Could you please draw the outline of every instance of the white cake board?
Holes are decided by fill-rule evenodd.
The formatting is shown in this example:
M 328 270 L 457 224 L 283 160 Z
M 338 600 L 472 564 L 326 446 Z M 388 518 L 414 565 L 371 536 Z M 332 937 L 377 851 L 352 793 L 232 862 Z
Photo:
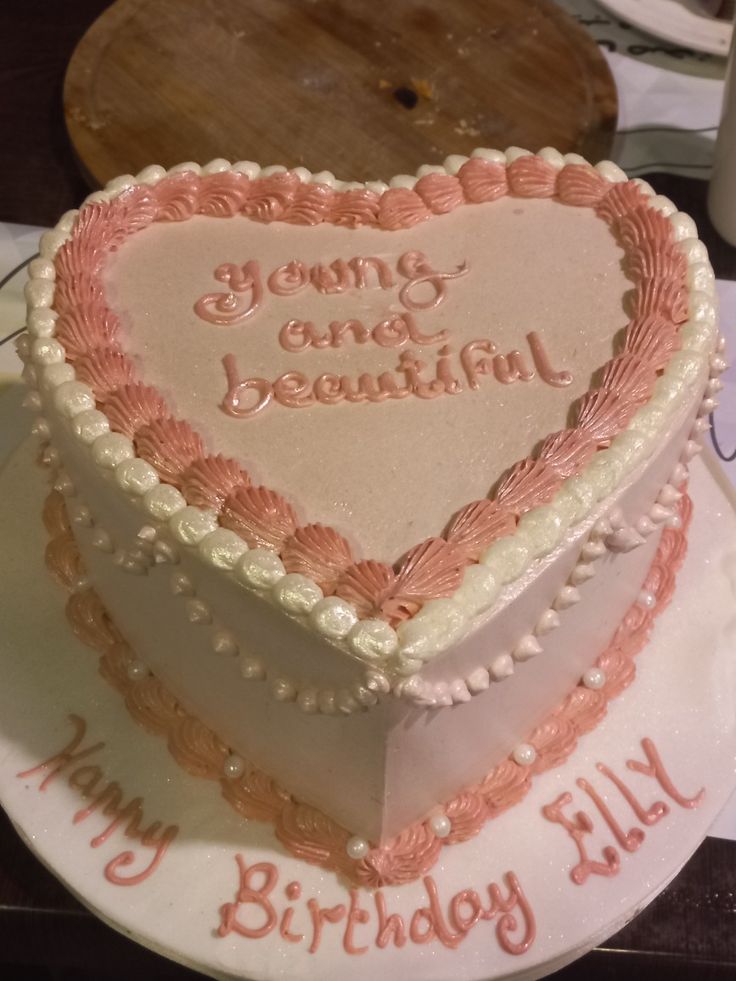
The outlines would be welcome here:
M 378 975 L 426 981 L 538 978 L 565 965 L 619 929 L 659 893 L 699 845 L 736 784 L 736 684 L 733 653 L 736 648 L 736 519 L 731 492 L 711 461 L 694 463 L 690 488 L 695 504 L 688 554 L 672 604 L 657 621 L 653 639 L 637 659 L 637 677 L 632 687 L 612 703 L 605 721 L 583 739 L 567 763 L 538 777 L 524 802 L 487 824 L 477 838 L 444 850 L 432 873 L 445 915 L 453 894 L 474 888 L 488 905 L 487 886 L 494 881 L 507 896 L 504 872 L 515 872 L 536 919 L 536 938 L 523 955 L 509 955 L 497 944 L 497 919 L 477 923 L 454 950 L 439 943 L 376 946 L 377 914 L 372 892 L 361 889 L 360 904 L 371 915 L 368 923 L 355 925 L 354 943 L 369 948 L 362 956 L 347 954 L 342 944 L 345 922 L 325 925 L 319 950 L 308 952 L 312 934 L 306 900 L 315 896 L 322 907 L 351 902 L 347 886 L 334 875 L 294 859 L 278 844 L 268 824 L 240 819 L 220 796 L 217 785 L 188 775 L 172 760 L 162 739 L 148 734 L 131 721 L 121 697 L 97 675 L 97 655 L 74 639 L 64 617 L 65 592 L 50 580 L 42 560 L 46 539 L 39 517 L 46 490 L 45 476 L 33 463 L 35 447 L 25 443 L 0 474 L 0 530 L 5 579 L 0 640 L 0 801 L 31 849 L 97 916 L 144 945 L 215 978 L 373 981 Z M 113 779 L 122 787 L 123 802 L 141 796 L 145 825 L 156 819 L 181 829 L 156 870 L 137 886 L 111 884 L 102 873 L 111 860 L 129 848 L 136 859 L 120 873 L 132 875 L 148 866 L 154 852 L 116 830 L 97 848 L 89 844 L 111 821 L 96 811 L 74 824 L 73 816 L 86 805 L 67 779 L 84 766 L 99 766 L 98 792 Z M 234 901 L 239 884 L 235 853 L 252 863 L 273 862 L 280 875 L 271 897 L 279 917 L 289 904 L 284 887 L 294 879 L 302 884 L 302 899 L 296 902 L 291 931 L 306 934 L 301 943 L 287 943 L 276 930 L 261 939 L 217 935 L 221 905 Z M 603 846 L 614 845 L 620 856 L 620 871 L 610 878 L 592 874 L 583 885 L 573 884 L 569 873 L 579 858 L 573 839 L 540 811 L 566 790 L 573 795 L 568 817 L 581 808 L 593 818 L 593 832 L 584 839 L 591 858 L 600 860 Z M 59 775 L 41 792 L 42 774 L 17 777 L 67 746 L 73 733 L 70 712 L 85 719 L 88 730 L 80 749 L 103 740 L 105 746 Z M 685 809 L 670 799 L 654 778 L 625 769 L 628 758 L 644 760 L 641 739 L 651 737 L 676 787 L 688 798 L 705 786 L 705 797 L 698 808 Z M 639 826 L 646 833 L 640 849 L 629 853 L 619 846 L 591 800 L 575 781 L 582 776 L 597 789 L 625 830 Z M 612 783 L 595 768 L 600 761 L 612 769 L 647 808 L 657 799 L 670 803 L 669 814 L 646 829 Z M 413 912 L 429 903 L 425 883 L 382 889 L 388 912 L 401 913 L 408 928 Z M 239 917 L 253 927 L 264 920 L 260 909 L 241 907 Z M 518 910 L 514 941 L 524 933 Z

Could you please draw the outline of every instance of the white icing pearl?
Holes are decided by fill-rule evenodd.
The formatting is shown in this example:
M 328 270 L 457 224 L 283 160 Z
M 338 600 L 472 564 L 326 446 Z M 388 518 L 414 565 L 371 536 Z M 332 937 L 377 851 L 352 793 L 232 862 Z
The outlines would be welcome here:
M 71 420 L 81 412 L 86 412 L 95 407 L 95 398 L 91 388 L 83 382 L 73 381 L 61 383 L 54 393 L 54 404 L 61 414 Z
M 212 648 L 215 653 L 221 656 L 236 656 L 238 653 L 238 645 L 235 636 L 231 631 L 221 629 L 215 631 L 212 636 L 211 641 Z
M 52 446 L 48 446 L 43 449 L 41 460 L 44 466 L 51 468 L 58 466 L 59 462 L 59 455 L 57 450 Z
M 528 634 L 523 636 L 514 649 L 512 657 L 517 661 L 523 662 L 541 653 L 543 650 L 536 637 L 532 634 Z
M 76 492 L 75 486 L 66 472 L 60 471 L 53 485 L 54 489 L 64 496 L 73 496 Z
M 391 685 L 389 679 L 383 672 L 373 670 L 367 672 L 365 676 L 365 685 L 371 691 L 378 694 L 387 694 L 391 689 Z
M 704 294 L 697 291 L 690 291 L 688 299 L 688 315 L 690 320 L 711 326 L 715 323 L 716 313 L 715 307 L 712 298 Z
M 67 507 L 73 523 L 83 527 L 91 527 L 93 524 L 92 514 L 87 506 L 80 503 L 72 504 L 71 502 Z
M 475 564 L 467 567 L 464 572 L 462 584 L 453 597 L 455 601 L 462 606 L 469 617 L 476 616 L 489 609 L 495 601 L 501 588 L 500 584 L 489 567 L 482 564 Z
M 338 709 L 342 714 L 347 715 L 352 714 L 357 711 L 360 707 L 349 690 L 344 689 L 337 692 L 336 705 Z
M 406 679 L 397 682 L 392 690 L 392 694 L 396 697 L 405 698 L 419 705 L 435 705 L 434 687 L 430 682 L 424 682 L 418 675 L 414 675 Z
M 447 157 L 443 162 L 444 167 L 448 174 L 453 175 L 457 174 L 463 165 L 468 161 L 468 157 L 462 155 L 454 154 Z
M 242 776 L 245 771 L 245 761 L 236 754 L 232 753 L 226 757 L 223 766 L 223 773 L 226 778 L 232 780 L 237 779 Z
M 419 167 L 416 174 L 417 178 L 419 178 L 433 174 L 446 174 L 446 171 L 444 167 L 440 165 L 430 165 L 426 164 Z
M 197 175 L 201 174 L 201 167 L 197 162 L 188 161 L 173 166 L 169 168 L 168 173 L 173 175 L 183 173 L 193 173 Z
M 699 263 L 689 263 L 687 271 L 687 284 L 690 289 L 699 290 L 709 295 L 713 294 L 715 278 L 713 270 L 709 262 L 701 262 Z
M 127 493 L 141 496 L 159 483 L 159 478 L 155 469 L 143 459 L 135 458 L 122 462 L 115 470 L 115 478 L 120 488 Z
M 653 209 L 668 217 L 677 211 L 676 207 L 670 199 L 662 195 L 656 195 L 648 201 L 648 206 Z
M 676 514 L 669 517 L 665 523 L 668 528 L 673 529 L 680 529 L 682 526 L 682 522 L 680 516 Z
M 189 578 L 183 573 L 177 572 L 172 575 L 170 582 L 172 593 L 179 596 L 193 596 L 195 591 L 193 584 Z
M 221 569 L 232 570 L 247 550 L 247 545 L 235 532 L 224 528 L 218 528 L 200 541 L 198 548 L 201 555 L 212 565 Z
M 124 552 L 121 552 L 116 555 L 114 560 L 121 570 L 127 574 L 140 576 L 147 575 L 147 566 L 138 561 Z
M 34 279 L 43 279 L 55 281 L 55 265 L 47 259 L 41 257 L 37 257 L 30 262 L 28 269 L 30 277 Z
M 605 543 L 599 540 L 589 540 L 583 547 L 581 551 L 581 557 L 587 562 L 593 562 L 599 559 L 605 554 L 606 550 Z
M 94 409 L 90 409 L 82 412 L 75 416 L 72 423 L 72 428 L 75 435 L 81 442 L 87 445 L 93 444 L 100 436 L 104 435 L 110 431 L 110 425 L 106 416 L 98 410 Z
M 602 689 L 606 682 L 606 675 L 599 667 L 593 667 L 586 670 L 582 677 L 583 685 L 588 688 L 594 690 Z
M 521 743 L 515 747 L 512 753 L 512 757 L 515 762 L 521 766 L 530 766 L 535 762 L 537 755 L 535 748 L 531 744 Z
M 295 700 L 297 693 L 295 685 L 287 679 L 283 678 L 278 678 L 273 681 L 272 688 L 272 692 L 275 699 L 283 702 Z
M 202 168 L 202 175 L 211 175 L 226 172 L 230 170 L 230 162 L 222 158 L 216 158 L 206 163 Z
M 611 161 L 605 160 L 600 162 L 595 165 L 596 171 L 608 181 L 612 183 L 617 183 L 626 182 L 628 178 L 624 171 L 617 165 Z
M 52 391 L 57 387 L 65 382 L 75 380 L 74 368 L 71 364 L 64 362 L 45 365 L 41 370 L 41 380 L 38 386 L 45 391 Z
M 498 163 L 504 165 L 506 162 L 506 157 L 504 152 L 500 150 L 491 148 L 477 148 L 472 151 L 471 156 L 486 160 L 492 163 Z
M 277 603 L 290 613 L 304 615 L 308 614 L 323 597 L 323 593 L 319 586 L 303 575 L 296 573 L 290 573 L 283 576 L 273 589 L 273 596 Z
M 135 178 L 130 174 L 125 174 L 112 179 L 105 184 L 105 192 L 112 197 L 117 196 L 125 191 L 129 190 L 135 186 Z
M 335 185 L 336 181 L 335 175 L 331 172 L 324 169 L 323 171 L 312 173 L 310 177 L 310 182 L 316 184 L 323 184 L 332 188 Z
M 265 676 L 265 671 L 261 662 L 256 658 L 249 655 L 241 654 L 239 664 L 241 675 L 248 680 L 262 680 Z
M 121 433 L 109 432 L 98 437 L 92 445 L 92 457 L 96 464 L 107 469 L 113 469 L 124 461 L 134 457 L 134 449 L 132 441 Z
M 156 564 L 178 564 L 180 560 L 180 556 L 178 550 L 170 543 L 165 541 L 157 540 L 154 545 L 153 550 L 154 560 Z
M 322 714 L 329 715 L 333 715 L 337 713 L 336 696 L 334 690 L 326 689 L 318 692 L 318 700 L 319 710 Z
M 114 547 L 111 537 L 108 532 L 102 529 L 97 529 L 91 537 L 91 543 L 93 547 L 103 552 L 110 553 L 113 551 Z
M 252 180 L 256 179 L 260 175 L 261 169 L 259 164 L 251 161 L 239 161 L 232 164 L 232 169 L 234 172 L 243 174 Z
M 275 164 L 263 168 L 261 172 L 261 176 L 266 177 L 287 172 L 287 168 L 283 165 Z
M 212 617 L 210 609 L 208 605 L 200 599 L 195 598 L 187 600 L 186 605 L 186 612 L 188 620 L 192 623 L 198 625 L 205 625 L 211 623 Z
M 37 391 L 30 391 L 24 396 L 22 403 L 22 407 L 32 411 L 37 412 L 42 408 L 42 401 Z
M 511 164 L 516 160 L 528 156 L 532 156 L 531 151 L 525 149 L 517 146 L 511 146 L 506 149 L 505 153 L 506 163 Z
M 96 204 L 107 204 L 111 200 L 112 195 L 103 190 L 99 190 L 88 195 L 83 201 L 83 205 Z
M 318 710 L 319 706 L 318 701 L 318 692 L 313 688 L 305 688 L 297 694 L 297 703 L 300 709 L 307 714 L 315 714 Z
M 126 670 L 127 675 L 130 680 L 137 681 L 145 679 L 149 674 L 147 666 L 142 662 L 138 660 L 133 660 L 128 663 Z
M 675 242 L 698 237 L 697 227 L 691 216 L 685 213 L 677 211 L 670 216 L 670 220 L 673 227 Z
M 565 610 L 578 603 L 581 598 L 579 593 L 575 586 L 567 585 L 560 589 L 554 602 L 554 608 L 559 611 Z
M 30 352 L 31 339 L 27 333 L 23 333 L 15 340 L 14 345 L 18 356 L 24 363 L 28 361 Z
M 65 350 L 61 344 L 53 338 L 36 338 L 31 345 L 30 355 L 34 363 L 47 366 L 63 363 L 65 360 Z
M 169 519 L 169 526 L 176 539 L 183 544 L 196 545 L 206 536 L 214 531 L 217 527 L 217 519 L 213 512 L 187 505 L 180 510 Z
M 574 586 L 578 586 L 592 578 L 595 574 L 595 567 L 591 564 L 581 562 L 575 566 L 570 576 L 570 581 Z
M 50 432 L 47 421 L 43 417 L 38 417 L 33 424 L 31 428 L 32 434 L 42 439 L 48 439 Z
M 357 861 L 365 857 L 370 850 L 370 845 L 366 840 L 358 836 L 352 836 L 348 841 L 346 845 L 346 851 L 349 857 Z
M 58 221 L 55 227 L 59 230 L 68 233 L 73 229 L 79 214 L 79 209 L 70 209 L 65 212 Z
M 304 167 L 296 167 L 291 169 L 291 173 L 299 179 L 303 183 L 308 183 L 312 175 L 308 169 Z
M 506 584 L 518 578 L 531 564 L 532 559 L 530 543 L 521 537 L 517 534 L 502 538 L 490 546 L 480 557 L 480 561 L 491 570 L 501 584 Z
M 570 152 L 563 155 L 563 158 L 566 164 L 587 164 L 588 162 L 584 157 L 579 154 Z
M 560 170 L 564 165 L 564 159 L 561 153 L 553 147 L 544 147 L 538 151 L 538 156 L 557 170 Z
M 640 605 L 648 609 L 652 609 L 656 602 L 656 598 L 654 594 L 646 590 L 642 589 L 638 596 L 637 601 Z
M 157 183 L 166 176 L 166 169 L 158 165 L 149 165 L 141 170 L 136 176 L 136 183 L 153 185 Z
M 318 631 L 329 638 L 337 640 L 345 638 L 358 621 L 357 613 L 351 604 L 335 596 L 329 596 L 319 601 L 312 609 L 310 615 L 310 620 Z
M 286 569 L 275 551 L 263 548 L 257 548 L 245 552 L 235 571 L 239 579 L 246 584 L 258 589 L 266 589 L 271 587 L 286 575 Z
M 400 174 L 391 178 L 389 182 L 389 188 L 398 188 L 413 189 L 417 181 L 417 177 L 415 176 L 404 174 Z
M 171 485 L 161 483 L 148 490 L 143 496 L 143 504 L 147 512 L 155 519 L 161 521 L 167 521 L 175 514 L 186 507 L 186 501 L 182 494 Z
M 378 700 L 377 696 L 361 682 L 355 682 L 352 687 L 352 693 L 358 703 L 364 707 L 370 707 L 377 704 Z
M 508 654 L 503 654 L 495 658 L 489 669 L 490 676 L 496 681 L 500 681 L 508 677 L 514 673 L 514 665 L 512 657 Z
M 471 693 L 476 694 L 487 689 L 490 684 L 490 676 L 488 671 L 482 667 L 476 669 L 467 677 L 466 682 L 468 689 Z
M 55 311 L 48 309 L 38 309 L 30 312 L 27 319 L 27 327 L 29 334 L 41 338 L 47 338 L 53 336 L 58 315 Z
M 443 813 L 433 815 L 429 820 L 429 827 L 436 837 L 441 838 L 445 838 L 451 833 L 452 827 L 450 819 Z
M 542 614 L 537 623 L 534 631 L 537 636 L 543 636 L 560 626 L 560 619 L 558 613 L 552 609 L 548 609 Z
M 52 229 L 42 234 L 39 245 L 39 249 L 41 256 L 49 260 L 53 259 L 57 251 L 64 243 L 68 236 L 66 231 L 56 229 Z
M 463 608 L 451 599 L 436 599 L 428 601 L 414 618 L 401 623 L 397 629 L 402 655 L 424 660 L 449 647 L 462 636 L 466 628 L 467 619 Z
M 24 288 L 24 297 L 29 308 L 31 309 L 48 308 L 51 304 L 53 300 L 55 286 L 53 282 L 42 278 L 34 278 L 27 281 Z
M 369 660 L 377 660 L 389 657 L 396 653 L 398 649 L 398 637 L 394 629 L 386 621 L 375 619 L 367 619 L 358 622 L 351 629 L 347 639 L 348 645 L 353 652 L 362 658 Z

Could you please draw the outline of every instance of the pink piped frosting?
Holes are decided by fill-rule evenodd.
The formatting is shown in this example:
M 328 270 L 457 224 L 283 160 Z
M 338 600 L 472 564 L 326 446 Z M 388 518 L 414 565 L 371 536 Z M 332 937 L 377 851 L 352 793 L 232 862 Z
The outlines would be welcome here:
M 221 525 L 238 533 L 251 548 L 259 547 L 274 548 L 280 551 L 286 541 L 296 530 L 298 523 L 297 516 L 289 503 L 277 493 L 266 488 L 249 486 L 236 488 L 226 499 L 221 516 Z
M 204 456 L 194 460 L 185 470 L 181 478 L 181 490 L 189 504 L 218 511 L 222 509 L 227 498 L 237 487 L 249 487 L 250 478 L 237 461 L 218 454 L 213 456 Z
M 637 407 L 648 400 L 657 376 L 680 345 L 678 329 L 687 317 L 686 263 L 676 246 L 670 221 L 653 209 L 635 181 L 611 184 L 588 164 L 569 164 L 558 170 L 539 156 L 521 156 L 508 166 L 473 156 L 455 174 L 427 174 L 412 188 L 390 188 L 380 195 L 363 187 L 340 191 L 323 184 L 305 184 L 291 171 L 254 179 L 233 170 L 202 176 L 189 172 L 168 176 L 153 186 L 134 186 L 106 204 L 89 204 L 81 210 L 70 238 L 56 256 L 57 334 L 81 377 L 89 381 L 113 428 L 133 438 L 141 455 L 155 466 L 163 479 L 178 486 L 190 503 L 217 510 L 221 524 L 243 535 L 248 544 L 283 550 L 288 547 L 286 568 L 313 569 L 327 588 L 355 604 L 360 616 L 380 616 L 394 623 L 413 615 L 429 599 L 452 595 L 465 567 L 497 538 L 510 533 L 523 513 L 551 499 L 565 479 L 580 472 L 599 447 L 605 447 L 626 426 Z M 580 398 L 573 427 L 548 436 L 535 456 L 516 463 L 500 481 L 490 509 L 471 501 L 448 525 L 443 538 L 455 551 L 435 544 L 423 566 L 421 589 L 400 560 L 390 566 L 356 554 L 355 546 L 331 548 L 342 536 L 328 528 L 319 541 L 313 533 L 297 534 L 304 528 L 293 504 L 270 488 L 252 488 L 247 474 L 236 462 L 207 454 L 203 441 L 190 424 L 176 420 L 159 391 L 136 382 L 135 370 L 120 346 L 118 321 L 108 306 L 100 278 L 108 253 L 154 221 L 182 221 L 198 213 L 225 218 L 240 215 L 261 222 L 279 221 L 307 225 L 329 222 L 354 228 L 373 227 L 397 232 L 459 207 L 493 201 L 508 194 L 520 197 L 552 197 L 572 207 L 592 207 L 626 249 L 626 261 L 635 281 L 632 318 L 624 333 L 621 352 L 601 369 L 602 385 Z
M 349 543 L 332 528 L 319 524 L 315 524 L 299 528 L 286 540 L 282 553 L 282 558 L 287 572 L 295 572 L 306 576 L 318 583 L 326 595 L 334 593 L 342 570 L 352 564 L 353 558 Z
M 122 386 L 110 394 L 103 404 L 105 414 L 107 415 L 112 428 L 132 438 L 141 429 L 166 416 L 166 403 L 154 387 L 136 383 Z
M 174 482 L 179 481 L 183 473 L 196 461 L 204 456 L 204 446 L 201 438 L 188 423 L 168 417 L 164 419 L 156 419 L 136 431 L 135 444 L 138 455 L 155 467 L 163 478 Z
M 77 378 L 90 386 L 96 396 L 102 403 L 114 390 L 135 382 L 135 372 L 132 364 L 117 347 L 102 347 L 94 349 L 87 354 L 81 356 L 74 365 Z

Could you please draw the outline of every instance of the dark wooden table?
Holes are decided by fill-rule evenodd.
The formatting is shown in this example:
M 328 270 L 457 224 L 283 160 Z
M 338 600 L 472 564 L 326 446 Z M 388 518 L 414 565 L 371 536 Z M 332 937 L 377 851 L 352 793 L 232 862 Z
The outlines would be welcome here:
M 1 0 L 0 15 L 0 221 L 50 226 L 64 210 L 76 206 L 88 190 L 79 174 L 65 134 L 61 103 L 63 73 L 76 43 L 95 18 L 109 5 L 108 0 L 72 0 L 71 4 L 41 0 Z M 201 976 L 162 959 L 117 934 L 90 915 L 25 848 L 0 811 L 0 978 L 12 981 L 113 981 L 134 978 L 180 981 Z M 736 843 L 707 839 L 671 885 L 637 919 L 595 951 L 554 976 L 559 979 L 682 981 L 736 978 Z M 736 279 L 736 250 L 720 240 L 709 223 L 705 209 L 706 182 L 663 174 L 647 175 L 653 186 L 694 216 L 719 278 Z

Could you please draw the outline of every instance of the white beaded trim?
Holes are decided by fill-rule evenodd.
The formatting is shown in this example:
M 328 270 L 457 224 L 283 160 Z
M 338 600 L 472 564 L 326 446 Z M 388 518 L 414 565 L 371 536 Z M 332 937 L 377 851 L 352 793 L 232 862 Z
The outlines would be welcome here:
M 562 539 L 571 525 L 578 522 L 649 454 L 667 417 L 676 409 L 678 395 L 694 383 L 713 343 L 715 331 L 714 278 L 704 246 L 698 241 L 695 223 L 665 198 L 651 194 L 648 205 L 666 215 L 672 223 L 676 240 L 689 265 L 689 319 L 682 329 L 682 350 L 674 356 L 656 385 L 652 399 L 636 413 L 628 429 L 613 440 L 610 449 L 599 452 L 584 473 L 565 482 L 552 504 L 540 506 L 524 515 L 515 535 L 491 546 L 481 558 L 487 573 L 470 573 L 452 599 L 429 601 L 412 620 L 399 625 L 398 652 L 391 651 L 399 672 L 406 676 L 466 634 L 472 618 L 490 608 L 499 589 L 521 575 L 533 560 L 549 552 Z M 52 309 L 55 253 L 68 238 L 78 211 L 67 212 L 52 230 L 41 236 L 40 256 L 30 267 L 28 332 L 32 339 L 26 355 L 41 371 L 40 388 L 52 392 L 61 413 L 73 420 L 73 433 L 82 443 L 91 447 L 93 459 L 100 467 L 113 469 L 135 456 L 132 443 L 120 434 L 105 432 L 106 417 L 96 409 L 90 388 L 76 380 L 72 366 L 64 362 L 65 350 L 53 337 L 56 314 Z M 168 501 L 155 495 L 167 485 L 156 486 L 147 474 L 148 487 L 144 490 L 144 504 L 155 519 L 168 518 L 175 536 L 186 546 L 193 546 L 217 528 L 216 518 L 204 510 L 199 520 L 174 488 L 167 488 Z M 85 202 L 108 201 L 136 184 L 154 184 L 167 174 L 241 172 L 252 178 L 285 171 L 281 166 L 262 168 L 248 160 L 231 164 L 218 158 L 203 167 L 187 162 L 167 170 L 154 166 L 145 168 L 137 177 L 125 175 L 110 182 L 104 190 L 89 196 Z M 320 597 L 315 583 L 278 585 L 285 576 L 274 562 L 260 582 L 251 563 L 245 573 L 241 560 L 241 582 L 255 588 L 271 588 L 271 596 L 292 615 L 308 616 Z M 530 152 L 512 146 L 505 152 L 479 148 L 471 155 L 506 164 Z M 544 148 L 538 155 L 554 167 L 587 162 L 576 154 L 561 155 L 552 148 Z M 613 182 L 626 181 L 626 175 L 611 161 L 602 161 L 595 168 L 604 179 Z M 300 180 L 346 187 L 329 173 L 312 174 L 300 167 L 296 172 Z M 431 172 L 455 174 L 469 158 L 453 154 Z M 333 620 L 311 617 L 308 622 L 314 630 L 335 640 Z M 347 644 L 352 652 L 362 657 L 369 651 L 365 644 L 351 642 L 352 631 L 347 631 Z M 353 183 L 351 187 L 365 186 L 382 192 L 388 185 L 381 182 Z M 415 179 L 400 174 L 393 186 L 410 186 Z M 710 391 L 702 410 L 707 414 L 716 406 Z M 637 182 L 646 195 L 652 190 L 642 181 Z

